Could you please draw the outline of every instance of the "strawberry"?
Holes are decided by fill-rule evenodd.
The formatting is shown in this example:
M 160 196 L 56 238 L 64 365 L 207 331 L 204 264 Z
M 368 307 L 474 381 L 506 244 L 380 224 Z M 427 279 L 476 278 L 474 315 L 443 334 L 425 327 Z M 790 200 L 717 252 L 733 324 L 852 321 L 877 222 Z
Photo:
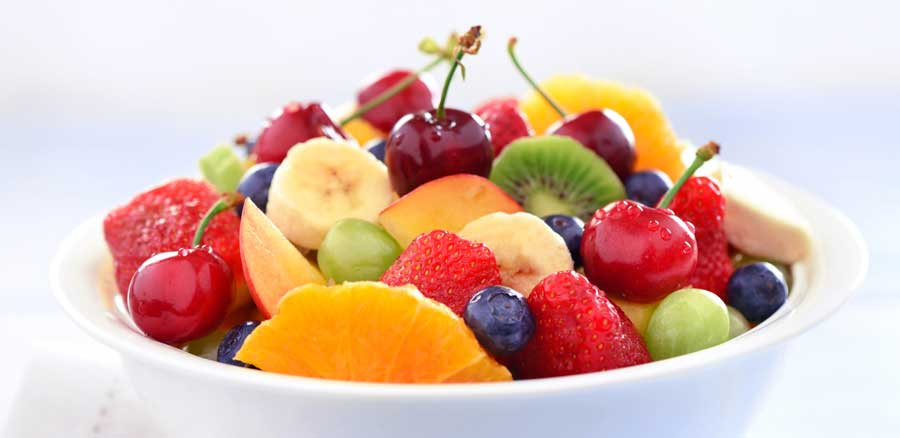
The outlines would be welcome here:
M 527 300 L 535 320 L 536 328 L 532 340 L 513 359 L 520 378 L 539 378 L 569 375 L 608 370 L 645 363 L 651 360 L 643 339 L 623 311 L 606 297 L 605 293 L 589 282 L 584 276 L 572 271 L 562 271 L 544 278 L 532 291 Z
M 139 194 L 127 204 L 113 210 L 106 217 L 103 224 L 105 238 L 113 257 L 116 279 L 120 293 L 125 294 L 134 273 L 143 262 L 156 254 L 191 247 L 193 236 L 202 218 L 208 210 L 220 197 L 214 187 L 205 182 L 193 179 L 177 179 Z M 239 219 L 233 209 L 218 214 L 204 234 L 203 243 L 209 245 L 227 262 L 238 282 L 243 281 L 238 239 Z
M 450 232 L 439 230 L 435 230 L 418 236 L 383 275 L 381 281 L 390 286 L 413 284 L 427 297 L 433 299 L 446 305 L 459 315 L 463 314 L 467 303 L 476 292 L 489 286 L 501 284 L 500 271 L 493 252 L 483 244 L 466 240 Z
M 499 155 L 503 148 L 511 142 L 519 138 L 534 135 L 533 130 L 524 115 L 518 107 L 518 102 L 514 97 L 490 99 L 479 106 L 473 111 L 488 124 L 495 156 Z
M 698 251 L 698 262 L 690 281 L 691 286 L 711 291 L 724 300 L 727 282 L 734 269 L 728 253 L 728 245 L 723 226 L 725 211 L 725 199 L 717 183 L 708 177 L 691 177 L 675 196 L 670 207 L 678 216 L 694 225 Z

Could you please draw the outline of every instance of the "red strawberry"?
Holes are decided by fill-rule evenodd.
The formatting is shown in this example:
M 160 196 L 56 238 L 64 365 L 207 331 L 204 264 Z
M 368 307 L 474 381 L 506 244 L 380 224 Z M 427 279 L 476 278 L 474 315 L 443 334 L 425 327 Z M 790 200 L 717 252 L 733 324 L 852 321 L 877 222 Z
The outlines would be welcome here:
M 698 251 L 698 262 L 690 281 L 692 286 L 711 291 L 725 300 L 727 282 L 734 269 L 728 253 L 728 245 L 723 226 L 725 211 L 725 199 L 717 183 L 708 177 L 691 177 L 676 195 L 670 207 L 678 216 L 694 225 Z
M 390 286 L 413 284 L 426 296 L 446 305 L 461 316 L 468 302 L 474 294 L 483 288 L 501 283 L 499 267 L 492 251 L 485 245 L 463 239 L 452 233 L 441 230 L 435 230 L 418 236 L 383 275 L 381 281 Z
M 499 155 L 503 148 L 513 141 L 519 138 L 534 135 L 533 130 L 524 115 L 518 107 L 518 102 L 514 97 L 490 99 L 476 108 L 474 112 L 488 124 L 495 155 Z
M 191 246 L 194 234 L 202 218 L 208 210 L 220 197 L 214 188 L 208 183 L 192 179 L 177 179 L 147 191 L 138 195 L 126 205 L 116 208 L 107 215 L 103 223 L 105 238 L 113 257 L 117 284 L 121 294 L 125 294 L 136 270 L 147 259 L 161 252 L 174 251 Z M 239 219 L 233 210 L 222 212 L 216 216 L 205 233 L 203 243 L 210 245 L 229 265 L 238 282 L 243 281 L 238 237 Z
M 514 359 L 519 378 L 538 378 L 560 376 L 608 370 L 645 363 L 651 360 L 644 341 L 631 322 L 615 304 L 608 300 L 605 294 L 580 274 L 570 271 L 562 271 L 544 278 L 532 291 L 527 299 L 536 323 L 534 337 Z

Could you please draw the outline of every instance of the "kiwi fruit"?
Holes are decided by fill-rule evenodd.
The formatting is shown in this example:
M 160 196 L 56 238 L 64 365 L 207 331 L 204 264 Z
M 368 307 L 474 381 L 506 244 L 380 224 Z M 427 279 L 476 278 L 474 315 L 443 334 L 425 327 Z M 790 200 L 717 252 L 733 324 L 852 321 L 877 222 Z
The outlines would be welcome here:
M 597 155 L 569 137 L 549 135 L 523 138 L 510 143 L 496 159 L 489 179 L 500 187 L 524 207 L 526 211 L 541 217 L 553 214 L 566 214 L 588 221 L 595 211 L 613 201 L 623 199 L 626 195 L 623 184 L 607 163 Z

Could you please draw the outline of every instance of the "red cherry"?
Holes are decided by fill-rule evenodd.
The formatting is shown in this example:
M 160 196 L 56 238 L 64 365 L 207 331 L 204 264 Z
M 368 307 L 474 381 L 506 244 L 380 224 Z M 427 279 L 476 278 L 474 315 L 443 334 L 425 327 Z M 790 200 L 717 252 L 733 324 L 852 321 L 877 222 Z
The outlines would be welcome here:
M 401 196 L 429 181 L 448 175 L 466 173 L 487 177 L 491 170 L 494 154 L 488 129 L 480 117 L 465 111 L 447 108 L 443 117 L 439 119 L 435 110 L 407 115 L 400 120 L 388 138 L 385 148 L 385 160 L 394 190 Z
M 495 156 L 499 155 L 508 144 L 519 138 L 533 135 L 533 129 L 523 113 L 518 107 L 518 100 L 512 97 L 489 99 L 473 111 L 483 119 L 489 128 Z
M 257 140 L 253 150 L 258 163 L 271 162 L 281 163 L 290 149 L 297 144 L 318 137 L 325 137 L 337 140 L 344 140 L 348 138 L 341 128 L 335 124 L 327 113 L 319 103 L 311 103 L 307 105 L 296 103 L 290 103 L 269 120 Z
M 607 162 L 616 174 L 624 181 L 632 172 L 636 158 L 634 134 L 626 120 L 613 110 L 606 109 L 587 111 L 576 115 L 567 117 L 548 128 L 548 132 L 556 135 L 569 136 L 593 151 Z
M 631 301 L 648 302 L 659 300 L 669 293 L 688 285 L 697 263 L 697 244 L 692 225 L 675 216 L 671 210 L 647 207 L 633 201 L 627 200 L 612 203 L 597 211 L 585 228 L 581 246 L 581 251 L 586 275 L 591 282 L 607 292 Z
M 209 247 L 205 246 L 171 252 L 161 253 L 145 261 L 136 272 L 128 289 L 127 308 L 134 323 L 149 337 L 169 345 L 179 345 L 206 335 L 214 330 L 223 322 L 233 297 L 233 275 L 226 262 Z
M 398 120 L 408 114 L 421 111 L 426 111 L 434 108 L 432 88 L 420 76 L 405 88 L 382 103 L 366 112 L 362 117 L 372 125 L 383 132 L 390 132 Z M 389 89 L 415 73 L 413 71 L 398 69 L 389 72 L 365 87 L 358 93 L 357 100 L 358 105 L 361 106 L 377 98 Z

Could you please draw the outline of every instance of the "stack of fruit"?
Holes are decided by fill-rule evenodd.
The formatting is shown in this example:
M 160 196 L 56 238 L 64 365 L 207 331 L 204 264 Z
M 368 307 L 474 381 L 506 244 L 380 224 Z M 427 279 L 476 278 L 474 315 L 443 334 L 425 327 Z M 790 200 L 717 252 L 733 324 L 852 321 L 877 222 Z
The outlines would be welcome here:
M 420 71 L 393 70 L 362 89 L 351 112 L 336 124 L 320 103 L 288 103 L 252 141 L 237 141 L 249 154 L 242 159 L 233 146 L 218 146 L 200 161 L 205 180 L 177 179 L 141 194 L 107 215 L 103 229 L 114 259 L 117 284 L 135 325 L 151 338 L 227 364 L 301 376 L 359 381 L 428 383 L 497 381 L 557 376 L 609 370 L 687 354 L 725 342 L 774 314 L 788 298 L 789 264 L 806 256 L 810 234 L 799 216 L 746 173 L 717 161 L 710 176 L 691 176 L 720 151 L 714 142 L 697 149 L 690 164 L 681 161 L 686 143 L 678 140 L 656 101 L 643 90 L 577 76 L 558 76 L 540 85 L 530 78 L 515 55 L 515 38 L 507 47 L 512 63 L 533 89 L 524 99 L 494 98 L 472 112 L 446 107 L 449 88 L 466 55 L 475 55 L 482 45 L 479 26 L 441 45 L 427 38 L 419 47 L 434 59 Z M 437 105 L 426 72 L 446 62 L 448 71 Z

